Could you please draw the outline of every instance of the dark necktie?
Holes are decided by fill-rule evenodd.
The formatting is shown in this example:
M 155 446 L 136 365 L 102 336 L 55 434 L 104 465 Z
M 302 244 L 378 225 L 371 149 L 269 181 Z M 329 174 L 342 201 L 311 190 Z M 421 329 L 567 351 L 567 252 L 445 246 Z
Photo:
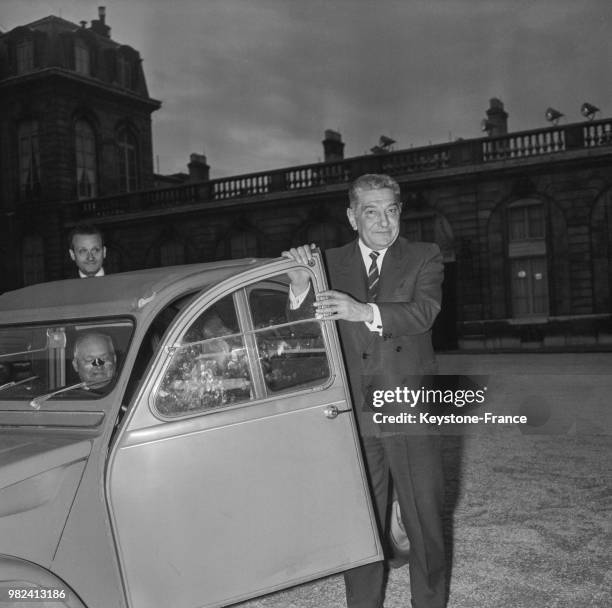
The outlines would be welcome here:
M 380 254 L 378 251 L 373 251 L 369 254 L 372 261 L 368 271 L 368 279 L 367 284 L 368 288 L 367 293 L 367 302 L 375 302 L 378 292 L 379 272 L 377 264 L 377 259 Z

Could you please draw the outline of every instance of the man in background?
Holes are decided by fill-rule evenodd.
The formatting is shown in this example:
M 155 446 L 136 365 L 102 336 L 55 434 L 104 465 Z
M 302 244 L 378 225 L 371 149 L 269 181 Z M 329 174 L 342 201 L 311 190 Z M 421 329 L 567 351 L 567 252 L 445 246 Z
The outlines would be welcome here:
M 78 276 L 81 278 L 90 278 L 104 276 L 105 272 L 103 266 L 104 260 L 106 256 L 106 249 L 101 231 L 96 226 L 87 224 L 78 224 L 71 232 L 69 236 L 69 255 L 76 265 L 78 270 Z

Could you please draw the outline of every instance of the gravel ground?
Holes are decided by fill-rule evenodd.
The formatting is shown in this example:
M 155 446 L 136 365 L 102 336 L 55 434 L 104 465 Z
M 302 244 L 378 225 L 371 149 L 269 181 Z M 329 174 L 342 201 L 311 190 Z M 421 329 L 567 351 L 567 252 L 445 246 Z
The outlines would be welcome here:
M 536 426 L 500 425 L 463 434 L 447 434 L 443 440 L 447 483 L 447 539 L 451 572 L 449 608 L 609 608 L 612 604 L 612 412 L 612 353 L 587 353 L 575 355 L 461 355 L 440 357 L 441 369 L 447 373 L 489 374 L 487 407 L 493 411 L 535 414 Z M 342 575 L 336 575 L 240 604 L 240 608 L 341 608 L 345 606 Z M 384 608 L 405 608 L 411 604 L 407 566 L 390 572 Z

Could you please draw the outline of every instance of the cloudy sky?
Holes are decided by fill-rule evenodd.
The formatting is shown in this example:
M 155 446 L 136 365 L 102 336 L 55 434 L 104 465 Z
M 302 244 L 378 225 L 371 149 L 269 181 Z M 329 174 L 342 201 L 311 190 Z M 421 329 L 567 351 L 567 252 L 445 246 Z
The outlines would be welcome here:
M 112 38 L 140 51 L 151 96 L 164 102 L 153 116 L 154 151 L 162 173 L 185 171 L 190 152 L 206 153 L 212 178 L 321 161 L 323 132 L 328 127 L 342 132 L 346 157 L 366 153 L 383 133 L 397 140 L 396 149 L 481 136 L 480 125 L 491 97 L 500 97 L 509 113 L 509 129 L 520 130 L 545 126 L 544 111 L 551 105 L 565 114 L 564 122 L 580 121 L 579 107 L 585 100 L 597 105 L 605 117 L 612 116 L 612 80 L 609 67 L 612 56 L 612 1 L 604 0 L 291 0 L 0 0 L 0 29 L 4 31 L 52 14 L 76 23 L 97 18 L 97 5 L 105 4 Z

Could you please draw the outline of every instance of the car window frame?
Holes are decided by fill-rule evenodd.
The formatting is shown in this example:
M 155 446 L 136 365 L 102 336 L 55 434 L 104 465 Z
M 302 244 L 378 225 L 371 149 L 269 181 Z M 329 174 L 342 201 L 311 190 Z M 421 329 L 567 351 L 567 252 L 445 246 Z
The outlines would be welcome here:
M 247 290 L 258 283 L 264 283 L 278 276 L 287 275 L 287 269 L 263 276 L 256 276 L 239 286 L 228 286 L 224 282 L 211 289 L 207 289 L 193 300 L 174 323 L 166 337 L 171 342 L 163 346 L 158 356 L 165 358 L 160 362 L 159 373 L 147 396 L 148 409 L 154 418 L 165 423 L 178 422 L 215 414 L 248 408 L 317 391 L 323 391 L 332 386 L 339 372 L 336 368 L 335 358 L 332 353 L 333 343 L 329 334 L 328 324 L 314 317 L 296 322 L 317 322 L 321 329 L 329 371 L 329 375 L 321 384 L 271 393 L 267 388 L 258 354 L 256 339 L 257 331 L 254 326 L 248 298 L 249 294 Z M 255 395 L 252 399 L 229 405 L 172 416 L 168 416 L 159 411 L 156 405 L 156 398 L 164 378 L 170 367 L 175 351 L 182 346 L 182 338 L 191 325 L 206 311 L 216 303 L 228 295 L 232 296 L 240 328 L 240 334 L 244 339 L 247 361 Z M 302 267 L 309 272 L 312 286 L 317 287 L 316 275 L 311 269 Z M 157 367 L 152 365 L 150 369 Z
M 57 404 L 61 404 L 65 407 L 70 404 L 82 403 L 84 405 L 95 404 L 115 393 L 118 388 L 123 386 L 122 379 L 127 373 L 131 373 L 131 367 L 129 363 L 129 356 L 138 330 L 138 320 L 131 314 L 116 314 L 108 317 L 72 317 L 56 319 L 45 319 L 23 323 L 4 323 L 1 328 L 39 327 L 56 328 L 98 326 L 105 324 L 111 325 L 115 323 L 129 323 L 129 337 L 120 353 L 116 370 L 109 389 L 99 394 L 88 395 L 88 399 L 72 398 L 65 393 L 60 393 L 44 403 L 43 409 L 53 412 L 58 409 Z M 0 401 L 14 403 L 27 403 L 32 399 L 18 399 L 12 398 L 0 392 Z M 71 360 L 68 347 L 65 347 L 66 373 Z M 65 384 L 59 388 L 64 388 L 72 385 L 67 383 L 68 374 L 66 374 Z M 89 411 L 92 407 L 83 407 L 76 411 Z

